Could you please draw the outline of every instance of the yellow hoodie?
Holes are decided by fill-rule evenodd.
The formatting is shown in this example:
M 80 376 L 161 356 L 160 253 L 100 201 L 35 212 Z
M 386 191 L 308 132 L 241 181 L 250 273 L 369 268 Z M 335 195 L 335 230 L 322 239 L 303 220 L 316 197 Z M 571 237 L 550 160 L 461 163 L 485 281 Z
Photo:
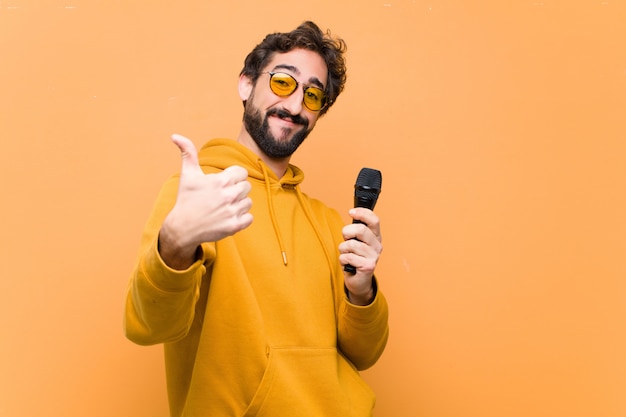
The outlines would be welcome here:
M 136 343 L 144 345 L 163 343 L 171 416 L 345 417 L 371 417 L 375 396 L 357 372 L 372 366 L 383 352 L 388 337 L 387 302 L 380 291 L 369 306 L 353 306 L 346 297 L 337 247 L 342 240 L 343 222 L 337 212 L 302 193 L 299 186 L 305 175 L 292 164 L 280 180 L 253 152 L 231 139 L 213 139 L 199 151 L 200 164 L 206 173 L 218 172 L 232 165 L 239 165 L 248 169 L 251 188 L 253 223 L 243 231 L 214 243 L 204 243 L 198 260 L 186 271 L 174 271 L 164 264 L 157 251 L 157 238 L 161 223 L 176 201 L 178 175 L 165 182 L 143 235 L 138 262 L 130 280 L 124 323 L 127 337 Z

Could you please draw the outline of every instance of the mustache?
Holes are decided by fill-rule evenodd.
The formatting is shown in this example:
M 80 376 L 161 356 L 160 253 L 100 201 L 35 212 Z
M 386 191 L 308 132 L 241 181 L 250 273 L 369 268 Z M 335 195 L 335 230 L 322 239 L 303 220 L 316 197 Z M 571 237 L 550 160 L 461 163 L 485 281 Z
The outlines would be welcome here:
M 294 123 L 308 127 L 308 120 L 303 117 L 299 115 L 293 115 L 285 110 L 277 108 L 274 108 L 267 111 L 266 116 L 267 117 L 271 116 L 275 116 L 279 117 L 283 119 L 290 120 Z

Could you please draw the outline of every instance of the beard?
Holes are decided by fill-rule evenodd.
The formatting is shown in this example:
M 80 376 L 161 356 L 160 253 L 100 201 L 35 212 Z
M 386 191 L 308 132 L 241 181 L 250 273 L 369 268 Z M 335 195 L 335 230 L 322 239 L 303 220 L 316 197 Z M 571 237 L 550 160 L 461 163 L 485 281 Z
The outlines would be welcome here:
M 263 152 L 269 157 L 275 159 L 282 159 L 291 156 L 303 142 L 310 132 L 308 128 L 308 120 L 299 115 L 292 115 L 284 110 L 275 108 L 268 110 L 264 117 L 259 109 L 254 108 L 250 100 L 248 100 L 245 107 L 243 120 L 245 128 L 262 152 Z M 287 128 L 283 129 L 281 138 L 277 138 L 271 133 L 268 120 L 270 116 L 277 116 L 281 118 L 290 120 L 297 125 L 301 125 L 301 129 L 294 133 L 291 139 L 287 140 L 286 137 L 290 134 L 292 130 Z

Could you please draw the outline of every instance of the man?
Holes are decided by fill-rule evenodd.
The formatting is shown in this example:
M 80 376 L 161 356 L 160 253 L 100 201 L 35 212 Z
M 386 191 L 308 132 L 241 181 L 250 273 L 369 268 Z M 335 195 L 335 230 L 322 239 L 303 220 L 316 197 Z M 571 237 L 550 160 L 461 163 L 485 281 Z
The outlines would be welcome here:
M 130 281 L 125 318 L 126 337 L 141 345 L 164 343 L 169 401 L 171 416 L 232 416 L 363 417 L 372 415 L 374 395 L 357 372 L 374 364 L 385 349 L 388 334 L 387 305 L 373 274 L 382 249 L 379 219 L 370 209 L 354 208 L 348 213 L 363 224 L 343 225 L 339 214 L 301 192 L 302 171 L 289 163 L 290 157 L 339 95 L 345 82 L 344 42 L 321 32 L 313 22 L 305 22 L 292 32 L 270 34 L 247 56 L 239 81 L 239 93 L 244 105 L 244 121 L 237 140 L 213 139 L 197 153 L 191 141 L 176 134 L 172 139 L 182 152 L 182 172 L 165 183 L 143 236 L 139 259 Z M 342 271 L 345 263 L 357 267 L 354 275 Z

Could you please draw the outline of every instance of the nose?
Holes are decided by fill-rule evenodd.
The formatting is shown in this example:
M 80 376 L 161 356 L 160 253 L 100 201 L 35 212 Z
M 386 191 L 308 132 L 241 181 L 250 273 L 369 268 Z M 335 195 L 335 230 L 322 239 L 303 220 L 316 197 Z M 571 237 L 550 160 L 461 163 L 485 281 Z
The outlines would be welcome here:
M 302 88 L 298 87 L 291 95 L 283 98 L 282 102 L 283 108 L 289 112 L 293 115 L 297 115 L 301 113 L 303 108 L 303 104 L 304 92 Z

